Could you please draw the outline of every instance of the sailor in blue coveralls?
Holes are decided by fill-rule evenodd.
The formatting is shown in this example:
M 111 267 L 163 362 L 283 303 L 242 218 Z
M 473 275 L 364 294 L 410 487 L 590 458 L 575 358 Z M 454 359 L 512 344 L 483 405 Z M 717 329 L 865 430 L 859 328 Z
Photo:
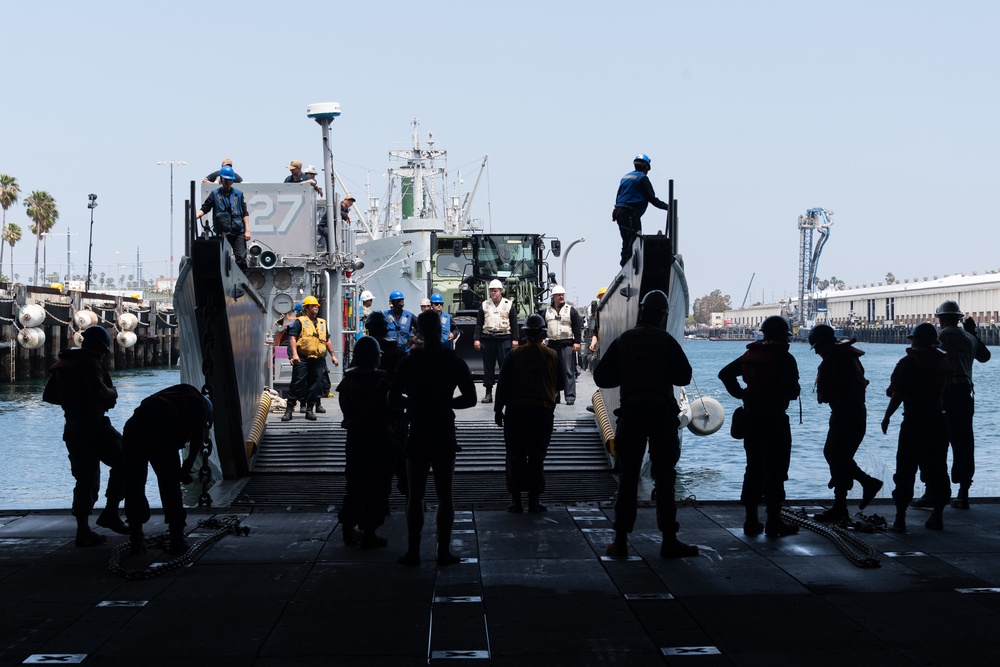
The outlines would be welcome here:
M 625 175 L 621 180 L 612 217 L 617 222 L 622 239 L 621 267 L 631 258 L 633 245 L 636 239 L 641 233 L 641 217 L 645 212 L 649 204 L 664 210 L 668 210 L 668 204 L 657 198 L 647 175 L 651 168 L 650 159 L 646 154 L 639 154 L 633 160 L 634 170 Z

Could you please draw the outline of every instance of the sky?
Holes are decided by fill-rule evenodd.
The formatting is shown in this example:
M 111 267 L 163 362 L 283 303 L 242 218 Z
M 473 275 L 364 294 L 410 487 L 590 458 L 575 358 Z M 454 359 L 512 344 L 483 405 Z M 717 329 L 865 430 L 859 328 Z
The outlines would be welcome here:
M 282 181 L 292 158 L 322 166 L 321 128 L 304 113 L 309 103 L 338 101 L 344 113 L 332 126 L 331 142 L 337 169 L 354 192 L 384 193 L 388 151 L 408 146 L 412 118 L 448 152 L 448 169 L 462 172 L 467 188 L 483 155 L 490 156 L 472 210 L 494 232 L 540 232 L 568 243 L 583 236 L 566 257 L 548 259 L 574 302 L 587 302 L 617 273 L 620 237 L 610 218 L 619 181 L 639 151 L 652 157 L 651 182 L 663 199 L 673 178 L 680 222 L 679 240 L 693 300 L 718 288 L 735 304 L 774 301 L 798 294 L 799 216 L 812 207 L 834 211 L 833 225 L 817 274 L 859 285 L 879 281 L 999 269 L 992 195 L 997 182 L 1000 3 L 991 1 L 847 0 L 831 3 L 787 1 L 473 2 L 286 3 L 282 2 L 5 2 L 0 50 L 5 64 L 0 105 L 0 172 L 17 177 L 23 194 L 45 189 L 55 198 L 61 215 L 46 248 L 48 264 L 65 267 L 67 232 L 74 266 L 85 266 L 90 220 L 86 195 L 94 192 L 93 263 L 110 275 L 127 272 L 139 253 L 144 275 L 168 275 L 172 226 L 175 263 L 182 253 L 183 202 L 191 179 L 199 180 L 228 156 L 246 181 Z M 33 273 L 33 236 L 14 248 L 15 274 Z M 651 207 L 642 220 L 646 233 L 664 228 L 664 213 Z M 22 204 L 7 212 L 7 221 L 29 226 Z M 186 161 L 173 169 L 173 189 L 165 159 Z M 2 259 L 9 273 L 10 247 Z

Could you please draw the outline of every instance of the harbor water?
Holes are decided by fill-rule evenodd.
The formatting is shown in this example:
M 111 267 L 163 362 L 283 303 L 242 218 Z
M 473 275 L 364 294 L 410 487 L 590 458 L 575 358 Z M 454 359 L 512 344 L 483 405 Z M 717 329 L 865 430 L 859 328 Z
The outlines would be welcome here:
M 40 401 L 44 380 L 0 385 L 0 432 L 5 434 L 0 447 L 0 509 L 53 509 L 70 507 L 73 483 L 62 435 L 63 418 L 60 408 Z M 813 386 L 819 359 L 806 344 L 794 343 L 790 348 L 798 363 L 802 388 L 800 425 L 798 402 L 787 410 L 792 423 L 793 451 L 786 489 L 789 499 L 823 499 L 833 497 L 828 489 L 829 473 L 822 452 L 830 409 L 817 403 Z M 678 469 L 678 496 L 709 500 L 735 500 L 739 498 L 745 460 L 742 443 L 728 436 L 728 422 L 718 433 L 702 438 L 685 431 L 682 454 Z M 880 424 L 888 399 L 884 394 L 894 365 L 903 356 L 906 345 L 872 344 L 860 346 L 866 353 L 862 359 L 870 385 L 868 389 L 868 431 L 856 459 L 863 469 L 887 483 L 879 497 L 889 497 L 901 411 L 893 417 L 888 436 L 881 433 Z M 995 360 L 975 365 L 976 397 L 976 473 L 971 495 L 1000 497 L 1000 351 L 993 349 Z M 694 381 L 688 389 L 694 402 L 699 393 L 718 399 L 729 416 L 739 403 L 728 395 L 716 376 L 720 369 L 744 351 L 744 341 L 684 341 L 694 372 Z M 120 395 L 117 407 L 108 414 L 119 431 L 143 397 L 180 381 L 178 369 L 146 368 L 112 373 Z M 152 506 L 159 507 L 159 497 L 151 470 L 147 493 Z M 857 487 L 850 496 L 861 497 Z

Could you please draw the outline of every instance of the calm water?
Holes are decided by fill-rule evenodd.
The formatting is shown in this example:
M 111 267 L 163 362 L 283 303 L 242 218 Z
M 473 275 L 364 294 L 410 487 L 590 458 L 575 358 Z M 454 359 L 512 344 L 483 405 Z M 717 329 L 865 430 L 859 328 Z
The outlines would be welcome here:
M 40 401 L 44 381 L 0 386 L 0 432 L 5 435 L 0 447 L 0 509 L 52 509 L 69 507 L 73 483 L 62 435 L 63 418 L 61 408 Z M 830 409 L 817 403 L 812 387 L 819 358 L 804 344 L 793 344 L 791 349 L 798 362 L 802 387 L 802 424 L 798 424 L 798 402 L 788 409 L 792 422 L 793 450 L 787 490 L 789 498 L 830 498 L 828 468 L 822 454 Z M 741 442 L 728 437 L 728 424 L 713 436 L 699 437 L 686 432 L 678 473 L 678 494 L 684 496 L 693 495 L 702 500 L 738 500 L 745 460 Z M 904 353 L 904 345 L 865 345 L 862 359 L 870 385 L 868 391 L 869 428 L 856 458 L 863 469 L 887 482 L 881 497 L 889 496 L 901 410 L 894 416 L 888 436 L 882 436 L 879 425 L 889 399 L 883 394 L 895 363 Z M 975 366 L 974 373 L 977 388 L 975 425 L 977 437 L 974 496 L 1000 496 L 1000 355 L 1000 350 L 992 349 L 996 360 Z M 745 342 L 685 341 L 685 348 L 694 369 L 694 380 L 701 392 L 720 401 L 729 415 L 738 404 L 726 392 L 716 377 L 720 369 L 743 352 Z M 178 369 L 142 369 L 112 374 L 120 396 L 117 407 L 108 414 L 119 431 L 143 397 L 180 381 Z M 146 494 L 153 506 L 160 506 L 152 472 Z M 857 488 L 851 497 L 861 497 Z M 692 385 L 691 396 L 698 395 Z
M 61 407 L 40 401 L 45 382 L 40 380 L 0 386 L 0 433 L 4 434 L 0 446 L 0 509 L 50 509 L 70 507 L 74 482 L 62 434 L 64 420 Z M 143 398 L 180 381 L 180 371 L 176 369 L 142 369 L 114 372 L 112 378 L 119 393 L 118 406 L 107 414 L 119 432 Z M 154 476 L 150 470 L 147 493 L 151 506 L 160 507 Z M 96 507 L 103 507 L 103 490 L 107 482 L 107 467 L 102 465 L 102 494 Z
M 817 404 L 814 383 L 820 359 L 805 343 L 794 343 L 790 348 L 798 364 L 800 377 L 802 421 L 799 425 L 799 403 L 793 403 L 788 411 L 792 426 L 792 454 L 786 491 L 789 498 L 810 499 L 833 498 L 828 488 L 829 470 L 822 453 L 829 416 L 829 406 Z M 718 433 L 700 438 L 686 431 L 678 473 L 678 495 L 693 495 L 702 500 L 731 500 L 739 498 L 745 461 L 742 443 L 728 436 L 728 422 Z M 902 408 L 894 415 L 887 435 L 882 435 L 880 425 L 888 400 L 885 394 L 894 365 L 905 353 L 906 345 L 871 344 L 858 346 L 866 353 L 861 359 L 870 384 L 867 392 L 868 430 L 855 459 L 862 469 L 886 482 L 879 497 L 890 497 L 898 431 L 902 416 Z M 991 347 L 994 359 L 985 364 L 976 364 L 972 372 L 976 387 L 976 473 L 971 491 L 973 496 L 1000 496 L 1000 365 L 1000 351 Z M 727 416 L 740 404 L 728 394 L 717 377 L 718 371 L 744 351 L 746 343 L 733 341 L 685 341 L 685 349 L 694 370 L 694 380 L 704 395 L 716 398 L 725 408 Z M 860 499 L 860 488 L 856 485 L 850 497 Z

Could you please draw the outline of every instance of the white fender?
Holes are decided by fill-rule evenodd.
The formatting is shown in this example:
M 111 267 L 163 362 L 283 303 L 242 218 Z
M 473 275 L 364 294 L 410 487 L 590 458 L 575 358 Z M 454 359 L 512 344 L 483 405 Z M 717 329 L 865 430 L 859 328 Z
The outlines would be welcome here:
M 125 331 L 134 331 L 139 323 L 138 317 L 131 313 L 123 313 L 119 315 L 117 320 L 119 328 Z
M 27 304 L 20 309 L 18 316 L 18 320 L 24 327 L 31 328 L 39 327 L 45 320 L 46 314 L 44 308 L 36 304 Z
M 98 315 L 94 311 L 88 310 L 77 310 L 73 317 L 73 320 L 77 328 L 81 330 L 85 329 L 98 323 L 99 319 Z
M 136 334 L 131 331 L 121 331 L 116 336 L 116 340 L 119 346 L 127 349 L 132 347 L 136 344 L 137 338 Z
M 46 337 L 43 329 L 39 327 L 28 327 L 20 330 L 17 335 L 18 342 L 24 349 L 33 350 L 38 348 L 45 344 Z
M 687 428 L 696 435 L 711 435 L 721 428 L 725 420 L 725 410 L 719 401 L 711 397 L 701 396 L 690 402 L 691 420 Z

